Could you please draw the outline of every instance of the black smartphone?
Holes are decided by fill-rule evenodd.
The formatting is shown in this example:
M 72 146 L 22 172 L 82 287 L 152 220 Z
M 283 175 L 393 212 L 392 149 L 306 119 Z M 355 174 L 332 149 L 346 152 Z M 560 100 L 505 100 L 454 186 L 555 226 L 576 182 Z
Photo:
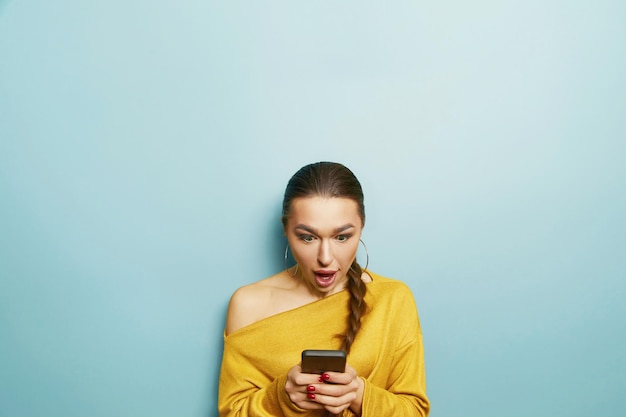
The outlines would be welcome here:
M 327 371 L 341 372 L 345 372 L 346 358 L 346 352 L 342 350 L 304 350 L 302 353 L 302 358 L 301 367 L 303 373 L 321 374 Z

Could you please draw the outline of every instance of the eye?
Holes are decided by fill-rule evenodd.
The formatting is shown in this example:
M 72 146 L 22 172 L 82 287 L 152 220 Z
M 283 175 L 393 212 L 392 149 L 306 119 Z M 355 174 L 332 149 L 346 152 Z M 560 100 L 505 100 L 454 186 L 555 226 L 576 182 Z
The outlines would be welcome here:
M 298 235 L 299 239 L 305 242 L 310 243 L 314 241 L 315 239 L 315 237 L 311 235 Z
M 340 242 L 344 242 L 348 240 L 352 235 L 348 234 L 342 234 L 340 235 L 339 235 L 335 238 Z

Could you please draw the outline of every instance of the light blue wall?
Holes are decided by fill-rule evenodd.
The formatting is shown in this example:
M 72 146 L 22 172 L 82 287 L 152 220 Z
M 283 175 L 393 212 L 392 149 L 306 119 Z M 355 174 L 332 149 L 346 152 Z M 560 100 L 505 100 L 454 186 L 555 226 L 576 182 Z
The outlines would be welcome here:
M 0 0 L 0 415 L 10 417 L 214 417 L 223 320 L 227 301 L 234 288 L 281 270 L 283 245 L 279 223 L 280 198 L 288 177 L 303 164 L 321 159 L 343 161 L 359 176 L 365 189 L 368 220 L 364 237 L 369 247 L 371 270 L 407 281 L 416 294 L 426 343 L 428 383 L 434 417 L 618 416 L 623 412 L 626 383 L 626 127 L 626 7 L 624 1 L 591 1 L 243 2 L 117 0 L 103 2 Z

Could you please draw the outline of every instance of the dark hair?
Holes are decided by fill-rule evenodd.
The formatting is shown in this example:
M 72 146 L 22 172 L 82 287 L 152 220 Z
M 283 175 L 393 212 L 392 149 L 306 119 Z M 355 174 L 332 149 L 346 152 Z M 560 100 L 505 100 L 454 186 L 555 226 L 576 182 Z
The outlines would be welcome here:
M 341 164 L 330 162 L 317 162 L 303 167 L 294 174 L 287 184 L 284 196 L 282 210 L 282 220 L 283 226 L 287 225 L 287 220 L 293 199 L 297 198 L 318 196 L 330 198 L 335 197 L 351 199 L 357 203 L 363 226 L 365 222 L 364 198 L 361 186 L 357 178 L 348 168 Z M 349 313 L 346 332 L 343 336 L 343 349 L 348 353 L 361 326 L 361 319 L 367 309 L 367 305 L 364 299 L 367 287 L 361 278 L 363 271 L 355 258 L 347 274 L 348 278 L 347 288 L 350 294 L 349 307 Z

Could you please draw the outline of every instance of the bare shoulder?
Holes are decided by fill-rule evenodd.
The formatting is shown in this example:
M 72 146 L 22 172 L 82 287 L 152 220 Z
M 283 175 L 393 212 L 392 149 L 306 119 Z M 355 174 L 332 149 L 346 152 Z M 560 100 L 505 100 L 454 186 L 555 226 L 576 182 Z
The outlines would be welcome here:
M 226 324 L 226 335 L 276 313 L 274 301 L 278 292 L 288 291 L 288 281 L 284 278 L 282 273 L 281 273 L 257 282 L 241 287 L 234 292 L 230 299 Z
M 231 297 L 229 304 L 226 325 L 226 334 L 229 334 L 258 320 L 257 316 L 259 313 L 259 305 L 261 308 L 265 298 L 264 293 L 268 290 L 258 282 L 241 287 L 236 290 Z

